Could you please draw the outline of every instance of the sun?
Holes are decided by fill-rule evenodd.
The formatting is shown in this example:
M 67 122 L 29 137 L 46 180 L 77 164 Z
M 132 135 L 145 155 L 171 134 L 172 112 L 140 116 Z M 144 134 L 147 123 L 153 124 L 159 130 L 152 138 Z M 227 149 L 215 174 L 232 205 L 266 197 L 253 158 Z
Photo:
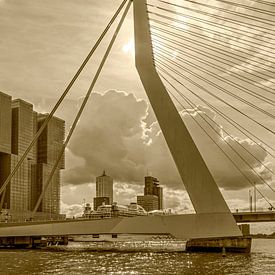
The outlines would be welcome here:
M 129 54 L 134 56 L 135 52 L 134 39 L 130 39 L 127 43 L 123 45 L 122 50 L 125 54 Z

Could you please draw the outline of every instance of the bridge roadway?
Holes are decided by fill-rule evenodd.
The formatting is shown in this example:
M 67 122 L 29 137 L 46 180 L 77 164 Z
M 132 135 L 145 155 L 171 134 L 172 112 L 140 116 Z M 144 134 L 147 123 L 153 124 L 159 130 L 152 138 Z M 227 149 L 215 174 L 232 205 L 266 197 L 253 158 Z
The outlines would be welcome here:
M 232 213 L 237 223 L 245 223 L 264 222 L 275 222 L 275 211 L 270 211 L 266 212 L 238 212 Z
M 120 217 L 114 218 L 92 219 L 86 220 L 82 219 L 72 220 L 35 222 L 13 223 L 0 223 L 0 237 L 27 236 L 59 236 L 74 235 L 97 234 L 170 234 L 178 238 L 200 238 L 223 237 L 232 236 L 231 231 L 226 229 L 226 220 L 232 218 L 231 214 L 213 213 L 206 213 L 202 214 L 169 215 L 161 216 L 147 216 L 124 218 Z M 267 212 L 240 212 L 232 213 L 237 223 L 270 222 L 275 222 L 275 211 Z M 242 234 L 236 231 L 233 236 L 239 236 Z
M 97 234 L 170 234 L 179 239 L 201 238 L 224 237 L 238 237 L 243 235 L 237 226 L 233 233 L 231 228 L 228 228 L 228 224 L 233 218 L 230 212 L 226 213 L 204 213 L 177 215 L 144 216 L 130 217 L 119 217 L 96 219 L 82 219 L 58 221 L 38 222 L 10 223 L 4 223 L 0 224 L 0 237 L 8 237 L 47 236 L 61 236 L 74 235 Z

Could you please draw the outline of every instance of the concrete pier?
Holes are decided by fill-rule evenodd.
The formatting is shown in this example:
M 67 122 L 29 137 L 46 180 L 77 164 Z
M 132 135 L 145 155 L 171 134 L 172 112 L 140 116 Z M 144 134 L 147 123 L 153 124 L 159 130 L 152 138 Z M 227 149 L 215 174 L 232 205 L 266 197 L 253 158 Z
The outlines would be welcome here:
M 214 238 L 196 239 L 192 239 L 187 241 L 186 246 L 186 251 L 189 252 L 222 252 L 224 249 L 226 252 L 243 253 L 250 253 L 251 249 L 252 238 L 250 237 L 228 237 L 224 238 Z
M 53 236 L 47 237 L 31 236 L 33 237 L 25 236 L 19 236 L 15 237 L 0 237 L 0 248 L 28 248 L 28 249 L 45 247 L 51 245 L 67 245 L 68 243 L 68 237 L 66 236 Z

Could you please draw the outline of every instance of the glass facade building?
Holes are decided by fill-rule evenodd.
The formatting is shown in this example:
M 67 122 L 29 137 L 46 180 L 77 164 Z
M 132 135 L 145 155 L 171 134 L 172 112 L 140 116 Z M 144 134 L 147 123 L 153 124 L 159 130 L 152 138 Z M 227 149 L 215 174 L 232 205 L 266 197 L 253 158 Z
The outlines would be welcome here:
M 43 189 L 63 144 L 65 135 L 65 122 L 59 118 L 53 117 L 35 145 L 34 146 L 13 178 L 5 191 L 4 196 L 1 200 L 3 201 L 3 208 L 8 209 L 14 220 L 27 218 L 34 207 Z M 33 109 L 33 105 L 20 99 L 13 100 L 10 96 L 0 92 L 0 187 L 13 169 L 31 142 L 35 134 L 46 118 L 48 114 L 37 114 Z M 54 175 L 38 210 L 40 219 L 44 214 L 48 217 L 55 214 L 58 215 L 60 211 L 60 170 L 65 168 L 64 154 Z
M 163 188 L 159 186 L 159 182 L 157 178 L 150 176 L 146 176 L 145 179 L 144 195 L 153 195 L 158 197 L 158 210 L 164 209 L 163 208 Z
M 159 186 L 159 182 L 157 178 L 149 176 L 146 176 L 145 179 L 144 195 L 142 196 L 138 196 L 137 199 L 137 203 L 143 207 L 146 211 L 161 210 L 163 209 L 163 188 Z

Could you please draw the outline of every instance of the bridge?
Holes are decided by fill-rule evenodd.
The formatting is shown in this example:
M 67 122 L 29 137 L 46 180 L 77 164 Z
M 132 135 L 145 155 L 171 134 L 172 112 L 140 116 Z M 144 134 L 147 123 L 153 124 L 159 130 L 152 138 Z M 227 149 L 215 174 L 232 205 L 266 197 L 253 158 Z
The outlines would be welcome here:
M 0 237 L 56 236 L 109 233 L 124 234 L 170 234 L 177 238 L 192 239 L 215 238 L 242 238 L 242 233 L 236 223 L 275 221 L 274 213 L 231 213 L 218 187 L 216 182 L 190 133 L 177 108 L 181 106 L 188 114 L 190 108 L 197 108 L 191 98 L 197 98 L 213 110 L 244 135 L 254 142 L 262 150 L 271 157 L 274 157 L 274 148 L 265 141 L 225 114 L 206 99 L 211 96 L 228 108 L 230 108 L 271 135 L 275 134 L 268 126 L 257 120 L 258 113 L 254 116 L 249 113 L 244 113 L 235 107 L 236 102 L 242 102 L 270 119 L 274 119 L 275 115 L 255 102 L 255 98 L 262 103 L 274 106 L 275 102 L 272 97 L 275 93 L 262 79 L 273 82 L 266 75 L 270 70 L 264 61 L 264 56 L 247 64 L 251 66 L 262 66 L 263 74 L 257 72 L 256 75 L 238 63 L 238 67 L 243 73 L 230 72 L 228 79 L 223 76 L 229 63 L 235 68 L 236 64 L 234 58 L 245 61 L 249 52 L 242 52 L 243 44 L 256 45 L 256 35 L 249 34 L 249 30 L 260 31 L 268 22 L 260 18 L 261 25 L 254 25 L 251 16 L 247 15 L 248 20 L 238 21 L 239 14 L 233 14 L 231 20 L 222 18 L 230 23 L 224 26 L 215 24 L 210 36 L 205 36 L 205 41 L 210 41 L 211 47 L 206 42 L 200 50 L 194 49 L 205 56 L 207 60 L 194 57 L 189 44 L 196 45 L 197 41 L 181 33 L 190 30 L 178 27 L 179 23 L 200 30 L 202 28 L 174 18 L 182 15 L 181 6 L 160 0 L 150 3 L 145 0 L 124 0 L 54 107 L 36 134 L 31 143 L 0 188 L 1 202 L 1 210 L 7 188 L 30 151 L 62 102 L 110 28 L 121 12 L 122 14 L 112 38 L 61 149 L 33 211 L 37 212 L 57 167 L 70 140 L 109 54 L 132 3 L 134 8 L 135 62 L 140 78 L 184 185 L 194 207 L 196 214 L 104 219 L 100 220 L 85 220 L 46 222 L 36 222 L 20 224 L 5 224 L 0 226 Z M 231 156 L 232 152 L 253 175 L 263 185 L 275 192 L 272 186 L 256 168 L 263 168 L 273 174 L 271 169 L 240 142 L 236 150 L 224 136 L 226 133 L 233 141 L 234 137 L 225 131 L 221 134 L 207 113 L 204 117 L 198 112 L 203 122 L 221 135 L 219 140 L 213 140 L 211 135 L 198 121 L 194 120 L 211 140 L 216 144 L 249 184 L 254 187 L 270 208 L 274 208 L 270 200 L 252 179 L 250 175 L 245 174 Z M 236 30 L 236 22 L 247 30 L 239 29 L 238 34 L 242 35 L 233 46 L 237 49 L 236 53 L 229 55 L 226 50 L 217 49 L 217 45 L 224 45 L 224 38 L 232 37 L 233 41 L 236 37 L 228 33 Z M 262 52 L 273 58 L 273 53 L 263 44 Z M 270 30 L 266 27 L 267 36 L 264 40 L 267 44 L 272 38 Z M 214 68 L 214 72 L 197 65 L 198 60 L 205 65 Z M 209 84 L 214 90 L 225 94 L 225 99 L 208 88 Z M 221 41 L 211 40 L 212 35 L 223 37 Z M 229 86 L 239 89 L 239 93 L 230 92 Z M 227 144 L 226 150 L 219 145 L 221 139 Z M 248 162 L 244 155 L 254 159 L 253 166 Z M 199 19 L 205 24 L 214 24 L 205 19 Z M 181 89 L 188 90 L 188 96 L 181 93 Z M 194 32 L 194 37 L 200 37 L 202 33 Z M 187 45 L 182 45 L 181 41 L 192 41 Z M 201 11 L 190 7 L 184 7 L 188 10 Z M 181 58 L 180 53 L 192 60 Z M 203 52 L 206 47 L 210 47 L 209 52 Z M 185 18 L 193 18 L 188 13 Z M 184 100 L 184 104 L 180 101 L 179 96 Z M 222 68 L 221 63 L 228 64 Z M 213 49 L 218 55 L 212 54 Z M 244 56 L 238 56 L 240 51 Z M 213 64 L 213 59 L 219 63 Z M 187 72 L 188 77 L 181 72 Z M 202 4 L 209 8 L 209 4 Z M 225 14 L 229 10 L 222 10 Z M 202 93 L 195 93 L 199 89 Z M 235 99 L 230 101 L 228 97 Z
M 207 229 L 209 236 L 216 237 L 216 232 L 211 228 L 187 226 L 193 223 L 192 220 L 198 218 L 208 224 L 210 218 L 212 222 L 216 222 L 223 215 L 215 214 L 216 215 L 202 214 L 197 215 L 189 214 L 182 215 L 169 215 L 130 217 L 131 218 L 119 217 L 110 217 L 98 219 L 74 219 L 46 221 L 30 221 L 18 223 L 0 223 L 0 237 L 31 236 L 47 236 L 70 235 L 101 234 L 157 234 L 171 234 L 176 237 L 181 239 L 190 238 L 198 238 L 204 231 L 204 235 Z M 270 222 L 275 222 L 275 212 L 270 211 L 268 212 L 248 212 L 232 213 L 237 223 Z M 181 231 L 181 224 L 186 224 L 188 231 Z M 226 232 L 226 227 L 222 229 Z

